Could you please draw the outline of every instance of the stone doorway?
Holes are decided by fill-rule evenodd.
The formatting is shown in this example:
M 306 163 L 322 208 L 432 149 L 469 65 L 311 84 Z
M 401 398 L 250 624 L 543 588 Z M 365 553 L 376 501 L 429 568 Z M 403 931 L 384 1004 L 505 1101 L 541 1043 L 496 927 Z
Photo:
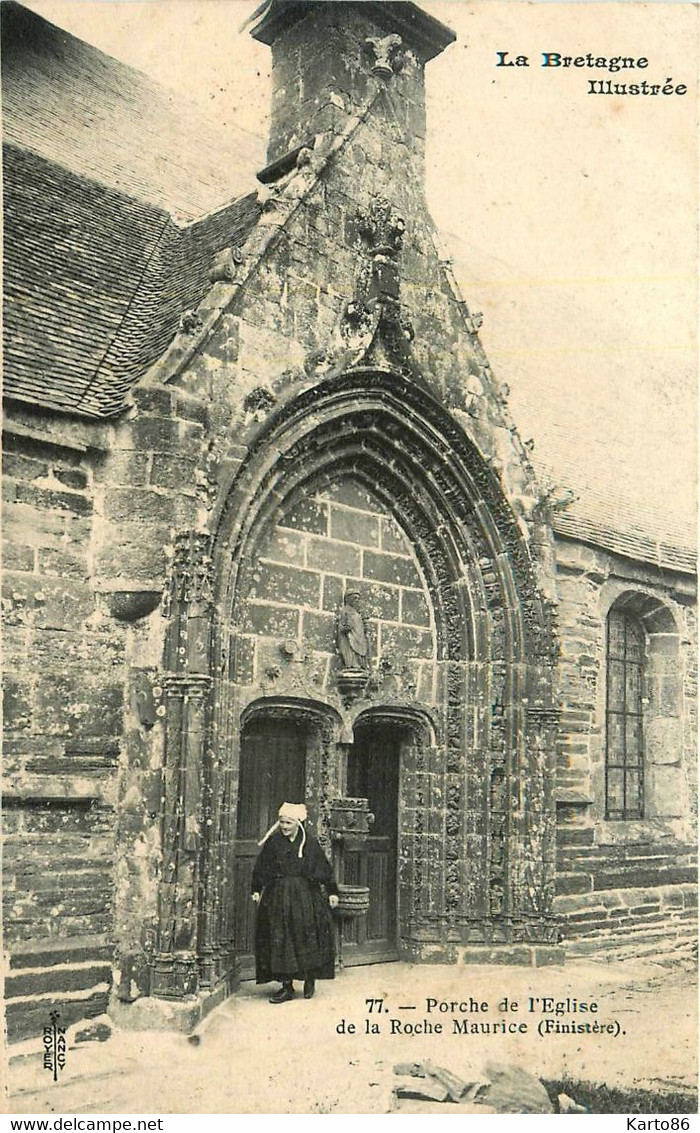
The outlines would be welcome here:
M 400 782 L 401 731 L 391 724 L 368 722 L 356 727 L 354 744 L 348 750 L 346 774 L 346 794 L 351 797 L 367 799 L 374 818 L 369 836 L 360 848 L 344 853 L 341 882 L 348 885 L 365 886 L 369 889 L 369 908 L 365 917 L 344 921 L 342 949 L 343 964 L 349 966 L 390 961 L 398 958 L 397 877 L 398 833 L 398 814 Z
M 251 881 L 254 864 L 259 851 L 258 842 L 275 821 L 282 801 L 299 802 L 305 800 L 306 784 L 306 757 L 308 730 L 303 721 L 291 719 L 263 719 L 248 722 L 242 736 L 235 850 L 235 936 L 240 976 L 244 979 L 253 978 L 255 973 L 254 942 L 255 908 L 251 899 Z

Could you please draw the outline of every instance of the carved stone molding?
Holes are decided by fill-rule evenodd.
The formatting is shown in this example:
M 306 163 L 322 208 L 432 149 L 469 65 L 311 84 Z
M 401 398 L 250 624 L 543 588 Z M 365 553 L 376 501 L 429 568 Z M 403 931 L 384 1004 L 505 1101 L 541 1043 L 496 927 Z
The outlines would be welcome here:
M 211 552 L 211 536 L 205 533 L 190 531 L 176 535 L 174 553 L 163 602 L 162 611 L 165 617 L 171 617 L 175 603 L 186 604 L 191 607 L 209 607 L 212 601 L 213 567 Z M 198 609 L 190 612 L 202 612 Z
M 198 968 L 196 955 L 192 952 L 182 953 L 170 953 L 158 953 L 153 959 L 151 982 L 151 990 L 153 995 L 161 998 L 176 999 L 182 999 L 196 993 L 198 986 Z
M 349 705 L 354 701 L 362 697 L 367 687 L 370 678 L 370 674 L 368 670 L 356 669 L 350 670 L 340 670 L 337 674 L 337 683 L 338 689 L 344 704 Z
M 176 674 L 168 673 L 163 675 L 161 683 L 165 697 L 182 699 L 205 700 L 212 685 L 212 678 L 204 674 Z

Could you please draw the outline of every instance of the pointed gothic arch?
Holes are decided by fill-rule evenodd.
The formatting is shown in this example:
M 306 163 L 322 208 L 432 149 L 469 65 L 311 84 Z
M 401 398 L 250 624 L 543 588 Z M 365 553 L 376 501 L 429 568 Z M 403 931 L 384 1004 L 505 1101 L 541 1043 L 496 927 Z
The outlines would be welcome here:
M 405 703 L 435 719 L 436 745 L 415 738 L 401 806 L 399 841 L 402 886 L 407 890 L 399 932 L 402 955 L 420 959 L 438 944 L 481 945 L 551 942 L 557 938 L 552 912 L 554 853 L 553 789 L 555 714 L 552 697 L 555 644 L 549 609 L 538 590 L 529 553 L 496 476 L 456 421 L 424 390 L 392 373 L 367 369 L 340 374 L 298 394 L 272 412 L 251 443 L 247 460 L 221 489 L 211 547 L 214 620 L 209 658 L 210 704 L 202 788 L 208 818 L 203 837 L 198 942 L 201 970 L 210 984 L 232 970 L 235 947 L 231 909 L 241 720 L 249 703 L 272 703 L 279 690 L 268 689 L 242 664 L 239 647 L 241 609 L 255 566 L 258 541 L 282 506 L 301 489 L 312 490 L 347 476 L 367 487 L 395 519 L 412 544 L 428 588 L 435 615 L 437 691 L 432 704 Z M 352 731 L 353 713 L 330 677 L 322 688 L 305 683 L 303 663 L 293 698 L 326 707 L 318 716 L 318 833 L 323 841 L 329 837 L 330 802 L 338 790 L 338 732 L 331 720 L 337 713 Z M 382 707 L 382 690 L 365 693 L 371 706 Z

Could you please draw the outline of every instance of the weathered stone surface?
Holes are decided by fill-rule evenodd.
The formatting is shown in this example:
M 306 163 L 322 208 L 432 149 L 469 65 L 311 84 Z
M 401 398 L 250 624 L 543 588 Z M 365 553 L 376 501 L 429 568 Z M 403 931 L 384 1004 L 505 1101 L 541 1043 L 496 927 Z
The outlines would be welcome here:
M 171 522 L 174 516 L 174 504 L 170 498 L 154 491 L 133 488 L 127 491 L 121 489 L 106 491 L 104 499 L 104 515 L 107 520 L 118 523 L 127 522 L 140 523 Z
M 280 525 L 321 535 L 328 535 L 328 504 L 306 496 L 302 496 L 290 507 L 285 509 L 280 519 Z
M 96 574 L 104 580 L 125 579 L 132 583 L 141 580 L 164 580 L 167 559 L 166 554 L 171 538 L 169 525 L 149 524 L 149 537 L 144 539 L 144 525 L 130 522 L 116 524 L 110 524 L 109 535 L 95 551 L 94 563 Z
M 367 547 L 379 547 L 379 520 L 374 516 L 365 514 L 354 510 L 332 507 L 330 519 L 330 533 L 332 538 Z M 369 578 L 376 577 L 370 574 Z
M 315 551 L 315 544 L 319 541 L 313 540 L 310 545 L 304 535 L 290 530 L 277 528 L 269 534 L 261 547 L 260 557 L 274 562 L 289 563 L 301 566 L 307 566 L 307 546 L 311 557 L 309 564 L 320 568 L 321 564 L 317 559 Z
M 309 541 L 308 554 L 309 564 L 322 571 L 327 571 L 346 576 L 359 576 L 361 571 L 361 552 L 360 547 L 337 540 L 314 538 Z
M 316 608 L 320 607 L 320 579 L 317 573 L 290 566 L 285 567 L 268 564 L 261 564 L 257 572 L 258 577 L 251 591 L 251 596 L 262 600 L 285 601 L 291 604 Z
M 59 512 L 67 512 L 82 516 L 91 514 L 93 509 L 93 502 L 88 496 L 75 492 L 45 487 L 39 487 L 33 484 L 17 483 L 15 491 L 16 502 L 30 505 L 43 510 Z
M 401 605 L 400 620 L 405 623 L 422 626 L 430 626 L 430 612 L 425 598 L 422 593 L 409 590 L 401 590 Z
M 163 453 L 155 453 L 153 459 L 150 475 L 150 483 L 156 487 L 163 488 L 179 488 L 186 492 L 188 485 L 193 491 L 196 485 L 196 476 L 197 462 L 194 457 L 186 458 Z M 149 507 L 153 509 L 153 503 Z M 141 511 L 140 507 L 136 510 Z
M 262 636 L 296 637 L 299 624 L 299 615 L 297 609 L 285 609 L 260 603 L 248 602 L 245 619 L 242 624 L 243 631 L 258 634 Z
M 417 588 L 422 586 L 422 580 L 412 560 L 388 554 L 365 551 L 363 558 L 363 578 Z
M 150 460 L 149 453 L 130 450 L 120 450 L 116 449 L 105 455 L 104 459 L 94 465 L 94 477 L 96 484 L 111 484 L 119 486 L 131 485 L 136 486 L 144 486 L 147 482 Z

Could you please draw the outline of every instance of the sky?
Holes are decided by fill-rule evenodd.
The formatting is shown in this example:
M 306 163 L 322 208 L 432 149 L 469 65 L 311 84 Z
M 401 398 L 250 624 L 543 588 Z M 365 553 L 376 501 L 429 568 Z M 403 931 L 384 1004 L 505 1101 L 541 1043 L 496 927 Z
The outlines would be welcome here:
M 527 2 L 523 0 L 449 0 L 422 5 L 457 33 L 457 41 L 428 66 L 428 198 L 435 221 L 453 242 L 456 275 L 471 308 L 485 313 L 481 338 L 497 376 L 512 387 L 512 409 L 524 437 L 534 436 L 546 467 L 548 446 L 557 453 L 555 474 L 574 477 L 583 493 L 601 491 L 600 462 L 610 464 L 620 492 L 639 497 L 641 485 L 649 507 L 668 516 L 670 525 L 694 514 L 697 214 L 697 6 L 683 3 Z M 243 0 L 23 0 L 48 19 L 196 101 L 207 116 L 265 133 L 269 100 L 269 50 L 239 29 L 258 4 Z M 612 74 L 603 69 L 541 67 L 544 52 L 572 56 L 647 58 L 646 68 Z M 589 79 L 686 85 L 686 95 L 618 97 L 588 93 Z M 528 57 L 528 67 L 498 67 L 499 52 Z

